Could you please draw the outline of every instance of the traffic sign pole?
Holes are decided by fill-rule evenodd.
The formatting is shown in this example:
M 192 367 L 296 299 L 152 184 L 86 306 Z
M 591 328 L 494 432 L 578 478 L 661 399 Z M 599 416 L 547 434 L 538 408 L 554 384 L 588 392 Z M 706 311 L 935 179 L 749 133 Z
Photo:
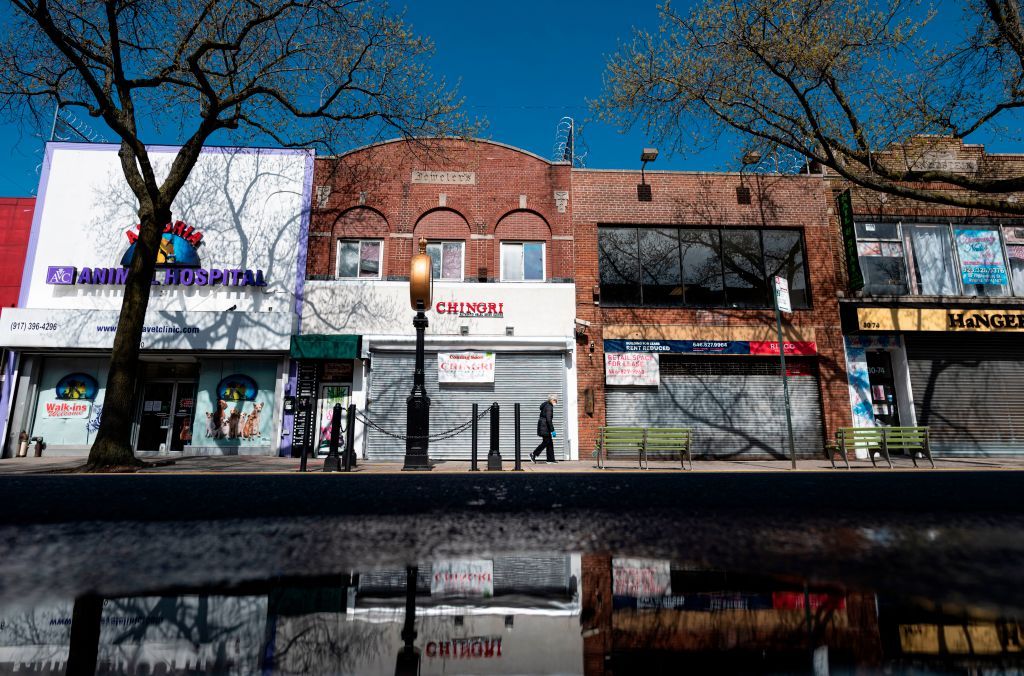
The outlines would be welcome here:
M 780 367 L 783 386 L 788 437 L 788 443 L 792 469 L 796 469 L 796 460 L 790 401 L 781 316 L 782 311 L 792 312 L 792 309 L 788 289 L 788 282 L 784 278 L 776 276 L 774 280 L 774 290 L 773 294 L 780 359 Z

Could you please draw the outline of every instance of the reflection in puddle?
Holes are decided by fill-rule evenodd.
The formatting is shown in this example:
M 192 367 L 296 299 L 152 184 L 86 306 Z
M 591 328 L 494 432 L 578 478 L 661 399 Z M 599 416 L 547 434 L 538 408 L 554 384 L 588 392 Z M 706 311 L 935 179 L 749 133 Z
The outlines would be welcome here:
M 820 581 L 707 569 L 688 562 L 594 554 L 555 554 L 544 556 L 440 559 L 407 567 L 346 572 L 329 576 L 266 579 L 228 588 L 183 589 L 112 598 L 85 596 L 0 615 L 0 673 L 62 674 L 67 673 L 163 674 L 191 673 L 264 674 L 338 673 L 367 674 L 557 673 L 572 674 L 769 672 L 774 673 L 1020 673 L 1023 668 L 1021 618 L 975 605 L 902 598 Z

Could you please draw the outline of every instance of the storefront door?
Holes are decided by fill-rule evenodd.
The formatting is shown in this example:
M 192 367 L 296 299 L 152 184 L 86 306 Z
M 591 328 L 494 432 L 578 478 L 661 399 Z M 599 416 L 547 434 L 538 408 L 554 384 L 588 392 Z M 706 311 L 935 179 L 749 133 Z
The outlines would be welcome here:
M 136 450 L 152 452 L 174 451 L 179 452 L 183 450 L 185 445 L 191 443 L 192 433 L 191 429 L 196 387 L 194 382 L 150 382 L 143 387 L 142 409 L 140 413 Z
M 899 422 L 891 356 L 888 351 L 880 350 L 868 350 L 866 354 L 872 405 L 876 426 L 898 426 Z

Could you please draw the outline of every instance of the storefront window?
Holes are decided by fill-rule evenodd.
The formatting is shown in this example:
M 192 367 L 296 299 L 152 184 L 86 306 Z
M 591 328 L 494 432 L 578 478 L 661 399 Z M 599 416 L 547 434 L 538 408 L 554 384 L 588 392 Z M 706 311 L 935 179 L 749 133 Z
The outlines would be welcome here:
M 731 307 L 764 307 L 770 304 L 765 276 L 765 271 L 759 234 L 757 230 L 722 230 L 722 243 L 724 267 L 724 277 L 727 301 Z
M 1005 227 L 1003 231 L 1013 291 L 1015 296 L 1024 296 L 1024 227 Z
M 1003 296 L 1008 294 L 1008 274 L 1002 251 L 1002 246 L 999 230 L 992 228 L 964 227 L 953 228 L 956 249 L 959 260 L 960 274 L 964 296 Z
M 680 241 L 682 252 L 682 270 L 686 304 L 692 306 L 725 306 L 725 295 L 722 277 L 721 248 L 719 230 L 680 230 Z
M 955 264 L 950 238 L 949 226 L 943 225 L 916 225 L 904 224 L 903 229 L 905 247 L 908 254 L 909 275 L 914 295 L 957 295 L 958 289 L 955 274 Z
M 772 304 L 767 280 L 775 274 L 789 278 L 793 307 L 809 308 L 805 260 L 801 234 L 798 230 L 708 229 L 656 229 L 608 227 L 599 229 L 599 264 L 602 304 L 614 305 L 769 308 Z
M 427 244 L 427 254 L 432 258 L 432 278 L 446 280 L 461 280 L 463 276 L 463 252 L 464 242 L 458 241 L 456 242 L 435 242 Z
M 501 281 L 544 281 L 545 249 L 543 242 L 525 242 L 521 243 L 501 242 Z
M 369 278 L 376 279 L 380 278 L 381 262 L 381 257 L 383 246 L 382 240 L 338 240 L 338 260 L 337 277 L 342 278 Z
M 899 224 L 879 223 L 857 223 L 856 228 L 858 243 L 858 255 L 864 278 L 864 292 L 873 295 L 904 295 L 909 292 L 902 244 L 900 240 Z
M 634 228 L 600 228 L 598 240 L 599 269 L 602 303 L 617 305 L 641 305 L 639 275 L 638 230 Z
M 639 230 L 639 257 L 643 299 L 644 305 L 658 305 L 662 306 L 683 305 L 684 300 L 683 289 L 681 282 L 679 248 L 679 230 L 651 230 Z
M 796 307 L 809 307 L 809 299 L 801 234 L 795 231 L 766 231 L 762 232 L 767 279 L 771 280 L 776 276 L 780 276 L 788 280 L 791 303 Z

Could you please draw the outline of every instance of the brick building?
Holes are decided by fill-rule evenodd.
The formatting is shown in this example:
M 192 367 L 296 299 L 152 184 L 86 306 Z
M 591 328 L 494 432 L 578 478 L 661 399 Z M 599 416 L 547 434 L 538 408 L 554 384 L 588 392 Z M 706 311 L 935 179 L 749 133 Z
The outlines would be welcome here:
M 1012 454 L 1024 452 L 1024 342 L 1024 217 L 915 201 L 853 186 L 835 176 L 827 176 L 835 196 L 849 276 L 845 297 L 840 300 L 854 424 L 861 425 L 926 425 L 930 427 L 935 454 Z M 1009 178 L 1024 174 L 1024 155 L 990 154 L 980 145 L 965 145 L 953 138 L 921 137 L 873 156 L 878 163 L 912 171 L 944 170 L 979 178 Z M 954 185 L 931 183 L 925 187 L 967 197 L 971 193 Z M 1011 201 L 1022 199 L 1020 194 L 1006 196 Z
M 573 238 L 569 202 L 571 171 L 568 164 L 553 163 L 526 152 L 493 142 L 443 139 L 413 143 L 389 142 L 316 161 L 310 241 L 300 333 L 293 342 L 293 356 L 297 359 L 296 392 L 317 402 L 308 416 L 298 415 L 294 439 L 326 450 L 331 406 L 351 401 L 381 428 L 357 426 L 356 448 L 363 457 L 378 460 L 401 460 L 405 443 L 388 435 L 403 434 L 414 356 L 414 333 L 407 284 L 410 259 L 422 238 L 434 263 L 433 305 L 426 334 L 426 387 L 431 400 L 431 432 L 435 435 L 469 422 L 474 403 L 483 411 L 494 401 L 501 407 L 501 449 L 507 453 L 513 446 L 512 410 L 517 402 L 522 408 L 524 455 L 532 450 L 538 406 L 553 392 L 561 399 L 555 417 L 557 458 L 578 458 L 574 327 Z M 468 459 L 468 435 L 431 441 L 432 459 Z M 490 422 L 486 416 L 480 424 L 482 455 L 486 453 Z
M 400 460 L 405 446 L 387 433 L 401 433 L 413 359 L 414 334 L 406 298 L 409 260 L 421 238 L 434 260 L 434 302 L 426 337 L 428 394 L 432 397 L 431 424 L 435 435 L 468 421 L 473 403 L 483 409 L 494 400 L 502 407 L 502 449 L 512 448 L 511 406 L 521 404 L 524 443 L 532 447 L 536 408 L 550 392 L 556 394 L 557 457 L 588 458 L 601 424 L 693 426 L 697 454 L 724 457 L 788 457 L 774 310 L 768 284 L 776 273 L 788 278 L 795 308 L 784 320 L 796 448 L 804 456 L 820 454 L 826 434 L 849 421 L 849 402 L 836 295 L 839 253 L 829 215 L 828 191 L 821 177 L 652 172 L 638 191 L 639 172 L 581 170 L 493 142 L 446 139 L 419 143 L 389 142 L 317 161 L 300 335 L 293 342 L 296 392 L 316 403 L 297 418 L 295 441 L 325 450 L 332 404 L 353 402 L 384 429 L 357 427 L 356 449 L 370 460 Z M 430 444 L 432 459 L 460 459 L 469 455 L 465 436 Z M 457 363 L 477 363 L 486 377 L 458 372 Z M 642 375 L 622 374 L 640 367 Z
M 600 425 L 685 426 L 694 428 L 694 454 L 711 457 L 788 457 L 775 316 L 770 286 L 774 274 L 788 278 L 794 311 L 783 319 L 797 455 L 820 454 L 825 437 L 849 421 L 849 403 L 836 292 L 841 273 L 838 247 L 832 234 L 826 187 L 821 177 L 665 172 L 648 172 L 642 186 L 640 171 L 574 170 L 572 192 L 576 254 L 577 316 L 590 324 L 581 342 L 579 366 L 581 448 L 592 448 Z

